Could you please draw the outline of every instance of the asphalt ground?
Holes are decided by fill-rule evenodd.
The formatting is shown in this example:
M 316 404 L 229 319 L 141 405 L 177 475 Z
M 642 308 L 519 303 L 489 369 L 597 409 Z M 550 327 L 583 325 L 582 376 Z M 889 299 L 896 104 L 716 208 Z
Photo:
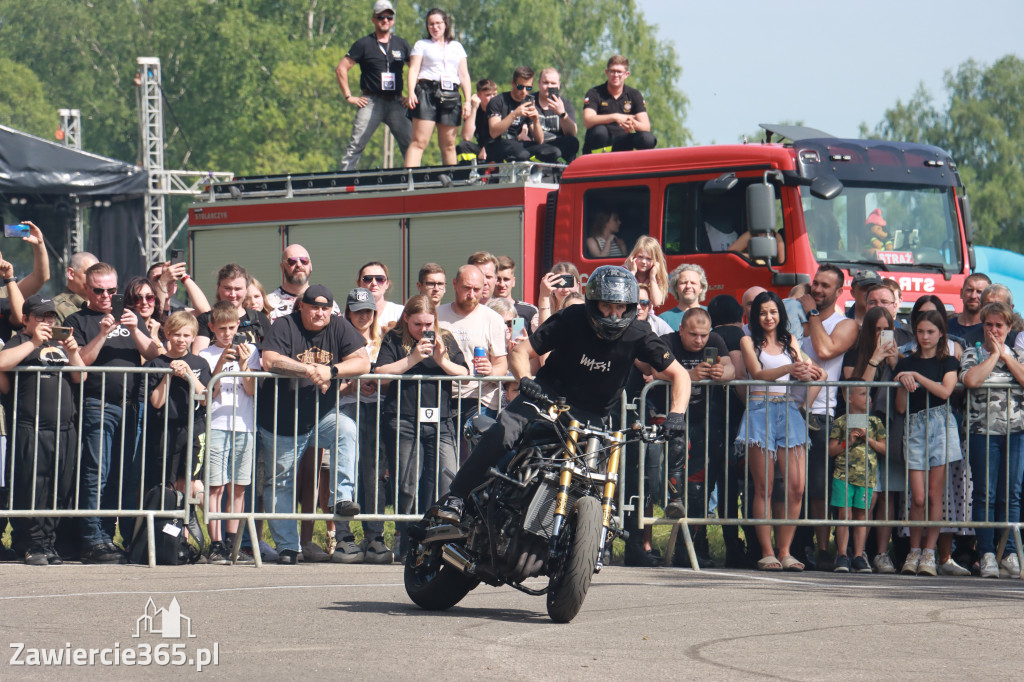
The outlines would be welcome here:
M 401 567 L 306 564 L 262 568 L 201 565 L 183 567 L 87 566 L 31 567 L 8 563 L 0 566 L 0 632 L 8 644 L 21 643 L 25 648 L 8 647 L 0 666 L 0 679 L 131 678 L 192 674 L 202 648 L 218 654 L 201 673 L 203 678 L 296 679 L 308 678 L 401 679 L 634 679 L 639 675 L 694 679 L 865 679 L 946 676 L 1018 678 L 1024 676 L 1020 645 L 1024 632 L 1024 583 L 1018 580 L 817 574 L 768 574 L 751 571 L 608 567 L 596 576 L 580 615 L 569 625 L 555 625 L 547 618 L 544 600 L 507 588 L 478 587 L 455 608 L 443 613 L 428 613 L 412 605 L 404 592 Z M 32 649 L 114 649 L 121 665 L 101 666 L 101 653 L 94 654 L 95 665 L 12 665 L 12 660 L 32 662 Z M 178 639 L 136 629 L 151 597 L 156 608 L 169 608 L 173 597 L 189 620 Z M 185 661 L 185 666 L 125 666 L 123 649 L 132 649 L 140 662 L 147 647 L 154 659 L 161 644 L 169 658 Z

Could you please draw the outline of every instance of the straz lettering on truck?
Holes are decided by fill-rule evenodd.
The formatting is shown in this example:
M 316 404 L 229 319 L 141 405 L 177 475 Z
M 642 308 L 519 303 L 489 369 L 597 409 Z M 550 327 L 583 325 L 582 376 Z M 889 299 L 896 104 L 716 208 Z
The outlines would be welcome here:
M 714 295 L 727 294 L 741 300 L 744 291 L 758 285 L 786 297 L 794 285 L 810 281 L 819 267 L 828 264 L 841 269 L 846 284 L 838 301 L 843 307 L 852 300 L 849 285 L 858 271 L 869 270 L 899 283 L 910 305 L 922 294 L 937 294 L 946 304 L 958 305 L 961 288 L 974 263 L 967 197 L 953 158 L 939 148 L 915 143 L 842 139 L 805 127 L 765 125 L 765 142 L 582 155 L 567 166 L 524 163 L 243 178 L 213 184 L 189 210 L 190 271 L 210 273 L 239 258 L 238 245 L 245 245 L 245 266 L 264 283 L 280 280 L 279 255 L 288 244 L 302 244 L 313 254 L 315 279 L 336 292 L 349 290 L 360 266 L 371 260 L 385 263 L 390 273 L 389 299 L 401 301 L 415 294 L 419 268 L 428 261 L 442 265 L 450 281 L 443 304 L 452 300 L 454 274 L 472 252 L 484 251 L 516 261 L 514 300 L 538 302 L 542 277 L 557 263 L 571 263 L 583 276 L 601 265 L 622 265 L 635 246 L 654 243 L 661 248 L 669 272 L 685 263 L 703 268 L 711 293 L 700 302 L 705 305 Z M 673 291 L 668 291 L 660 312 L 677 304 Z

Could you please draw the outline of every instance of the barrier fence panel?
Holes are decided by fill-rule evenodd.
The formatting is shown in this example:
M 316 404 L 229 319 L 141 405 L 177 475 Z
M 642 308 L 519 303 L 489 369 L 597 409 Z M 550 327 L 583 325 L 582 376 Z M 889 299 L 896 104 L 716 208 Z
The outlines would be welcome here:
M 725 528 L 743 525 L 747 543 L 758 541 L 767 556 L 773 539 L 784 555 L 796 527 L 837 528 L 837 543 L 846 543 L 850 528 L 874 528 L 886 547 L 893 530 L 910 535 L 912 543 L 934 546 L 939 530 L 972 533 L 981 528 L 1000 532 L 996 554 L 1000 557 L 1011 535 L 1018 558 L 1022 563 L 1020 504 L 1024 423 L 1009 396 L 1019 385 L 988 383 L 973 392 L 984 407 L 980 415 L 964 414 L 963 385 L 959 383 L 948 402 L 936 399 L 922 387 L 923 406 L 911 404 L 905 416 L 897 408 L 896 392 L 901 383 L 848 381 L 770 382 L 735 380 L 724 384 L 707 381 L 692 382 L 706 397 L 687 413 L 688 439 L 670 439 L 665 463 L 651 447 L 641 443 L 638 467 L 622 476 L 638 476 L 638 501 L 653 499 L 667 509 L 665 518 L 647 512 L 638 515 L 638 530 L 652 524 L 677 524 L 687 546 L 691 566 L 697 566 L 691 528 L 717 524 Z M 644 386 L 636 403 L 641 418 L 664 412 L 669 384 L 659 381 Z M 867 412 L 844 409 L 850 388 L 862 389 L 875 398 Z M 819 415 L 807 409 L 817 391 L 829 391 L 838 411 Z M 670 519 L 667 508 L 675 496 L 680 516 Z M 668 551 L 671 556 L 676 535 L 673 530 Z M 655 461 L 654 475 L 648 468 L 652 457 Z M 854 499 L 864 491 L 864 502 Z

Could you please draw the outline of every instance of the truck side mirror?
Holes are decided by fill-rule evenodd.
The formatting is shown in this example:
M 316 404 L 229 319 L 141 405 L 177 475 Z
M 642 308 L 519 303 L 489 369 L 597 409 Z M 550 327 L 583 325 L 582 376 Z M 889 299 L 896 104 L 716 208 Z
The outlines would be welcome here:
M 840 181 L 833 176 L 818 176 L 811 182 L 810 191 L 812 195 L 820 199 L 829 200 L 833 199 L 841 193 L 844 187 Z
M 752 236 L 749 243 L 749 255 L 752 260 L 772 261 L 777 259 L 778 255 L 778 245 L 774 236 L 770 235 L 766 236 Z
M 746 191 L 747 205 L 747 222 L 748 228 L 752 235 L 774 232 L 776 228 L 775 193 L 773 185 L 766 183 L 756 183 L 748 186 Z M 753 249 L 754 237 L 751 241 L 751 249 Z M 774 238 L 770 239 L 774 246 Z M 757 257 L 752 252 L 751 257 Z

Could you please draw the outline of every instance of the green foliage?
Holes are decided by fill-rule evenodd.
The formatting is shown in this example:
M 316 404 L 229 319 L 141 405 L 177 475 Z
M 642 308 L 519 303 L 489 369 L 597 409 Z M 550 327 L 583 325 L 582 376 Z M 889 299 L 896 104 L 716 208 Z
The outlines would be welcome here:
M 1009 54 L 988 67 L 971 60 L 965 62 L 954 72 L 946 72 L 945 83 L 948 99 L 939 109 L 925 89 L 921 86 L 907 103 L 898 101 L 874 131 L 878 137 L 928 143 L 947 149 L 956 162 L 971 197 L 976 243 L 1020 251 L 1024 244 L 1024 100 L 1024 60 Z
M 354 41 L 372 30 L 369 0 L 108 0 L 93 2 L 0 0 L 0 39 L 6 58 L 0 60 L 0 122 L 48 137 L 57 126 L 56 107 L 80 108 L 87 150 L 131 162 L 139 157 L 136 57 L 153 56 L 161 58 L 167 167 L 233 171 L 238 174 L 326 171 L 337 167 L 350 133 L 355 110 L 342 100 L 333 69 Z M 606 0 L 460 0 L 451 4 L 454 24 L 468 52 L 472 77 L 491 77 L 504 87 L 517 64 L 553 65 L 561 71 L 565 89 L 579 110 L 585 90 L 603 81 L 604 61 L 615 51 L 628 55 L 634 65 L 629 83 L 644 92 L 661 146 L 684 144 L 691 138 L 684 126 L 686 96 L 663 86 L 678 81 L 679 71 L 673 49 L 650 38 L 654 32 L 632 0 L 617 3 Z M 398 0 L 396 32 L 411 43 L 424 35 L 423 12 L 434 4 Z M 380 166 L 382 128 L 363 154 L 363 167 Z M 435 143 L 430 145 L 424 163 L 440 162 Z M 349 73 L 350 83 L 358 82 L 358 67 Z

